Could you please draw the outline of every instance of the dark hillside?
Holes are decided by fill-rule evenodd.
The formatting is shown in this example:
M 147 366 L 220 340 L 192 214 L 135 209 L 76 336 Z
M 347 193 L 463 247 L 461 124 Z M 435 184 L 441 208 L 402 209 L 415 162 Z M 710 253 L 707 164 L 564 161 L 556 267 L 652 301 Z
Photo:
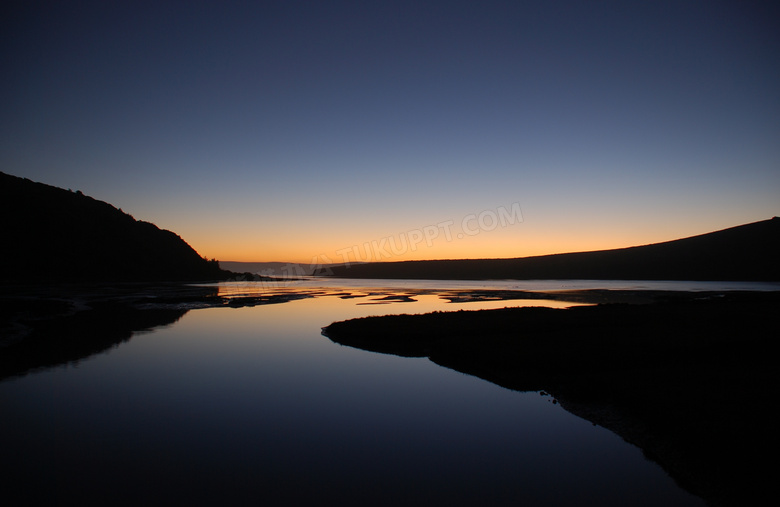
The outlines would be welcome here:
M 445 260 L 370 263 L 330 267 L 333 276 L 351 278 L 444 279 L 576 279 L 651 280 L 698 280 L 779 281 L 780 275 L 780 218 L 775 218 L 678 240 L 620 249 L 505 259 Z
M 83 194 L 9 175 L 0 172 L 0 228 L 3 245 L 0 256 L 0 280 L 7 282 L 63 281 L 68 282 L 103 281 L 186 281 L 223 279 L 230 273 L 220 269 L 217 262 L 204 259 L 179 236 L 168 230 L 162 230 L 151 223 L 140 221 L 105 202 L 94 199 Z

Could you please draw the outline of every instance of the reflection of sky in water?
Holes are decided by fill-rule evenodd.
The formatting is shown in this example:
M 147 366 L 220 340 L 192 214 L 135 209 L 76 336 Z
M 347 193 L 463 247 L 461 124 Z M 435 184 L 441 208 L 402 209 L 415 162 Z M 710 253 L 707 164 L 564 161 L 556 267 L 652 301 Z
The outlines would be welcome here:
M 780 282 L 725 281 L 674 281 L 652 280 L 413 280 L 318 278 L 307 279 L 252 282 L 231 282 L 214 284 L 222 295 L 232 294 L 251 295 L 271 293 L 310 292 L 321 294 L 332 294 L 340 291 L 365 294 L 369 291 L 431 292 L 442 293 L 448 291 L 488 290 L 547 291 L 585 290 L 594 289 L 623 290 L 716 291 L 737 290 L 772 291 L 780 290 Z
M 218 308 L 190 311 L 177 324 L 135 337 L 107 354 L 97 355 L 74 367 L 62 367 L 0 384 L 0 395 L 7 417 L 0 419 L 0 436 L 5 458 L 16 456 L 8 483 L 29 487 L 34 494 L 60 494 L 94 500 L 98 498 L 189 502 L 330 503 L 404 504 L 429 501 L 438 504 L 497 504 L 700 505 L 638 451 L 607 431 L 569 414 L 536 393 L 518 393 L 436 365 L 427 360 L 377 354 L 334 344 L 320 334 L 320 328 L 335 320 L 392 311 L 417 312 L 440 306 L 435 295 L 424 295 L 419 302 L 374 306 L 332 296 L 245 308 Z M 34 482 L 57 477 L 55 489 L 35 489 Z

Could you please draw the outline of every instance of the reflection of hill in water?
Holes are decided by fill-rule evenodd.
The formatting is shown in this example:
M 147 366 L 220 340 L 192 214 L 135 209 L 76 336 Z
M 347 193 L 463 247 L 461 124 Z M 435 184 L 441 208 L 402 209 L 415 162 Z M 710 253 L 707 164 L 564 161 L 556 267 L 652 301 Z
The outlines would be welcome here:
M 72 302 L 61 300 L 32 299 L 26 300 L 4 301 L 2 313 L 6 314 L 5 331 L 15 332 L 23 336 L 11 336 L 0 350 L 0 379 L 23 375 L 42 369 L 80 361 L 93 355 L 105 352 L 130 339 L 134 332 L 145 330 L 174 323 L 186 313 L 188 309 L 139 309 L 123 303 L 101 302 L 86 310 L 76 311 Z
M 4 286 L 0 292 L 0 379 L 27 374 L 33 371 L 77 361 L 108 350 L 131 338 L 132 333 L 174 323 L 191 309 L 215 307 L 246 307 L 280 303 L 314 296 L 305 292 L 269 293 L 262 291 L 237 294 L 232 293 L 220 294 L 220 286 L 202 286 L 183 284 L 136 284 L 121 284 L 38 285 Z

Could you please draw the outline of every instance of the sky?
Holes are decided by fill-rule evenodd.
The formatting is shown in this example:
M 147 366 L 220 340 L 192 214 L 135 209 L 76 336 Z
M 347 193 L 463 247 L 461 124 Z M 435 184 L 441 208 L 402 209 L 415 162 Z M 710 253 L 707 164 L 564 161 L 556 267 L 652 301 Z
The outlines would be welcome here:
M 780 15 L 770 1 L 655 1 L 290 1 L 5 2 L 1 18 L 0 171 L 84 193 L 179 234 L 203 256 L 226 261 L 325 263 L 347 261 L 514 257 L 623 247 L 665 241 L 780 216 Z

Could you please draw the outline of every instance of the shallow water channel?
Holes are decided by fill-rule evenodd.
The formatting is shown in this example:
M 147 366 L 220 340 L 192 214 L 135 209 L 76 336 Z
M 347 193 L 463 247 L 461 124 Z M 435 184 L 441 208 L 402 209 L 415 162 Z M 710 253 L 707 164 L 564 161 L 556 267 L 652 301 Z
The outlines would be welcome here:
M 639 450 L 608 431 L 564 411 L 549 396 L 507 390 L 483 380 L 441 367 L 426 359 L 377 354 L 334 344 L 319 332 L 333 321 L 368 315 L 544 304 L 568 306 L 554 301 L 525 300 L 446 303 L 434 293 L 413 296 L 416 301 L 388 302 L 367 288 L 351 287 L 344 291 L 329 289 L 310 298 L 253 307 L 192 309 L 174 324 L 134 335 L 130 340 L 88 359 L 0 382 L 0 440 L 6 495 L 21 494 L 28 502 L 131 504 L 149 503 L 302 505 L 315 504 L 416 505 L 702 505 L 701 501 L 683 490 Z M 224 291 L 266 290 L 245 284 L 224 285 Z

